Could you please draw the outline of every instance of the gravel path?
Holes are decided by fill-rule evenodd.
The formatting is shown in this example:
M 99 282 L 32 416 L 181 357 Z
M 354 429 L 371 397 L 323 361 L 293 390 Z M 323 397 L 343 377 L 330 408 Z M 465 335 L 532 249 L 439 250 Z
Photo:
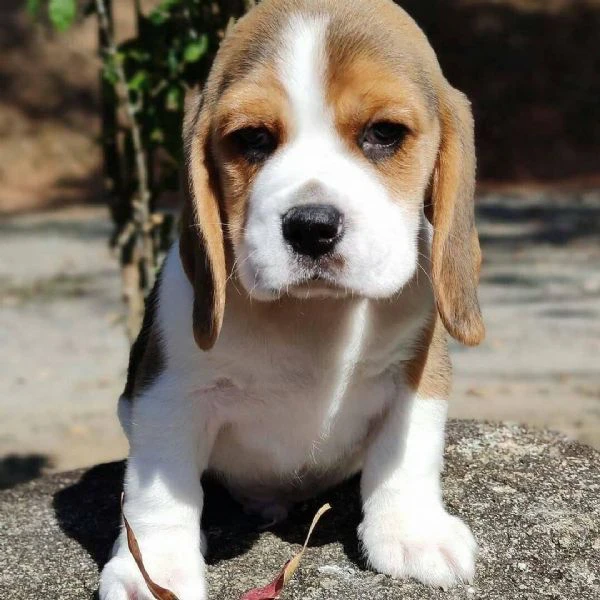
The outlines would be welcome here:
M 128 346 L 123 327 L 118 274 L 106 241 L 111 228 L 105 211 L 99 208 L 78 209 L 6 219 L 0 223 L 0 487 L 47 469 L 62 470 L 120 458 L 126 454 L 126 445 L 115 416 L 116 400 L 124 382 Z M 582 193 L 510 195 L 487 194 L 479 201 L 479 221 L 485 257 L 481 295 L 488 331 L 487 340 L 475 350 L 452 346 L 456 376 L 451 415 L 458 417 L 516 421 L 553 428 L 600 448 L 600 191 Z
M 471 527 L 479 546 L 476 578 L 472 585 L 460 585 L 445 591 L 413 582 L 397 580 L 369 571 L 359 556 L 356 529 L 362 515 L 357 478 L 311 501 L 297 505 L 286 521 L 269 531 L 258 531 L 256 520 L 250 519 L 221 487 L 205 480 L 205 501 L 203 520 L 209 548 L 207 573 L 211 599 L 236 600 L 250 588 L 267 583 L 304 540 L 309 522 L 319 507 L 328 502 L 334 507 L 318 524 L 300 568 L 283 595 L 290 600 L 599 600 L 598 552 L 600 536 L 600 505 L 596 499 L 600 483 L 600 454 L 587 447 L 565 441 L 561 436 L 515 426 L 494 426 L 482 423 L 455 421 L 449 424 L 443 485 L 444 498 L 450 512 L 464 519 Z M 98 567 L 105 563 L 118 529 L 123 463 L 114 463 L 85 470 L 50 476 L 0 493 L 0 513 L 4 519 L 0 542 L 0 597 L 12 600 L 37 600 L 44 598 L 67 600 L 92 599 L 98 583 Z

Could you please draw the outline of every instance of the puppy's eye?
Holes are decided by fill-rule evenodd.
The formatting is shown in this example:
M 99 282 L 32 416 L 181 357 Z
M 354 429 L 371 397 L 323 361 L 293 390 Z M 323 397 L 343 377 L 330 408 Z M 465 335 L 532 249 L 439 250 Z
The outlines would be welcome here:
M 402 124 L 385 121 L 373 123 L 367 126 L 363 132 L 359 141 L 360 146 L 367 157 L 373 160 L 379 160 L 392 156 L 402 143 L 408 132 L 408 128 Z
M 240 153 L 250 162 L 256 163 L 264 160 L 273 153 L 277 145 L 277 141 L 274 135 L 265 127 L 247 127 L 237 131 L 233 134 L 233 138 L 237 146 Z
M 395 145 L 401 142 L 406 133 L 406 127 L 400 124 L 382 121 L 384 122 L 377 122 L 369 126 L 365 131 L 364 138 L 364 142 L 374 145 L 387 146 Z

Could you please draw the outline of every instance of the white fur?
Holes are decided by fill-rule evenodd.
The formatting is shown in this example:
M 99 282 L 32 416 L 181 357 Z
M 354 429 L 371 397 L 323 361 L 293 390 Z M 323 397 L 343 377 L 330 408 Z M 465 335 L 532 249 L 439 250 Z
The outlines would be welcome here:
M 367 559 L 375 570 L 400 578 L 413 577 L 427 584 L 448 588 L 458 581 L 470 582 L 474 575 L 476 544 L 468 527 L 459 519 L 448 514 L 443 506 L 440 485 L 447 405 L 446 399 L 421 398 L 408 394 L 404 400 L 394 405 L 378 437 L 370 447 L 365 462 L 361 484 L 363 500 L 364 519 L 358 531 Z
M 157 583 L 172 590 L 181 599 L 202 600 L 206 597 L 203 559 L 201 554 L 202 542 L 199 525 L 202 510 L 203 496 L 199 476 L 206 465 L 215 433 L 203 422 L 201 406 L 190 401 L 189 393 L 181 384 L 176 374 L 171 372 L 159 378 L 143 397 L 144 402 L 135 402 L 129 415 L 130 421 L 125 428 L 129 431 L 130 453 L 126 472 L 124 513 L 137 537 L 146 567 Z M 101 599 L 152 598 L 127 548 L 125 533 L 121 532 L 114 549 L 114 555 L 101 574 L 100 595 Z M 126 418 L 125 410 L 120 413 Z
M 242 284 L 257 297 L 272 299 L 304 275 L 281 240 L 280 219 L 283 211 L 300 202 L 308 184 L 344 212 L 349 227 L 340 247 L 347 266 L 330 274 L 331 280 L 356 292 L 354 296 L 294 299 L 288 295 L 273 303 L 249 303 L 230 281 L 222 332 L 213 350 L 203 354 L 195 344 L 192 332 L 193 290 L 184 273 L 176 246 L 171 250 L 162 273 L 157 313 L 166 366 L 157 379 L 128 406 L 123 398 L 119 413 L 132 446 L 126 474 L 124 511 L 137 536 L 148 572 L 158 583 L 173 590 L 181 600 L 203 600 L 207 597 L 200 527 L 203 499 L 199 475 L 208 468 L 221 474 L 234 494 L 249 505 L 266 507 L 264 515 L 280 515 L 290 503 L 344 479 L 364 467 L 362 487 L 366 517 L 359 531 L 369 563 L 382 572 L 444 586 L 473 577 L 474 542 L 467 528 L 443 509 L 439 485 L 446 400 L 414 398 L 402 378 L 402 363 L 412 358 L 417 339 L 434 310 L 431 286 L 426 276 L 406 287 L 416 268 L 418 230 L 425 232 L 423 218 L 413 223 L 373 173 L 345 152 L 337 138 L 323 99 L 321 66 L 326 20 L 293 18 L 281 53 L 280 70 L 293 106 L 296 126 L 294 139 L 262 169 L 252 192 L 246 238 L 238 263 Z M 121 533 L 101 578 L 100 600 L 151 599 Z M 419 251 L 430 252 L 427 243 Z
M 236 264 L 241 283 L 255 298 L 263 300 L 275 299 L 283 292 L 306 295 L 306 288 L 297 292 L 293 286 L 308 280 L 314 272 L 310 266 L 300 262 L 283 239 L 281 217 L 293 206 L 308 203 L 332 204 L 344 215 L 345 233 L 335 251 L 344 261 L 343 267 L 329 267 L 319 273 L 323 278 L 341 288 L 371 298 L 384 298 L 398 292 L 414 273 L 417 260 L 417 237 L 420 223 L 418 215 L 410 217 L 401 198 L 393 198 L 373 167 L 355 158 L 344 146 L 335 128 L 332 115 L 325 99 L 323 67 L 326 63 L 324 43 L 327 24 L 326 17 L 308 19 L 294 17 L 283 36 L 284 42 L 279 60 L 279 72 L 290 103 L 293 122 L 291 140 L 268 161 L 257 177 L 250 194 L 244 240 L 237 251 Z

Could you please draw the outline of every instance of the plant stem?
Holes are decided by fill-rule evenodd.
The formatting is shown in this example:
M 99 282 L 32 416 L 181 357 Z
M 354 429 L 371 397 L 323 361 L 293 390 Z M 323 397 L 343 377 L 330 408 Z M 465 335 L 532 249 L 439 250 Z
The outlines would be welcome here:
M 130 285 L 126 285 L 124 291 L 129 310 L 128 331 L 130 338 L 135 337 L 142 317 L 143 304 L 140 300 L 151 290 L 154 284 L 155 250 L 152 237 L 151 198 L 147 157 L 143 142 L 142 129 L 137 117 L 138 109 L 130 97 L 125 70 L 119 56 L 111 25 L 110 15 L 105 0 L 95 0 L 99 26 L 104 42 L 104 52 L 111 58 L 117 78 L 115 86 L 120 104 L 127 118 L 135 159 L 135 167 L 137 178 L 137 190 L 132 202 L 132 219 L 136 229 L 133 234 L 139 243 L 133 243 L 140 248 L 138 252 L 132 252 L 130 260 L 139 264 L 121 264 L 123 273 L 133 267 L 138 269 L 143 276 L 136 293 Z

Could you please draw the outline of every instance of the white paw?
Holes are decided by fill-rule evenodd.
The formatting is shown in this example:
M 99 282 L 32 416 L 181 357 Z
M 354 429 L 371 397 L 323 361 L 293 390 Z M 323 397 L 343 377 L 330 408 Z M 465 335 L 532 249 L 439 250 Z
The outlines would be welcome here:
M 205 574 L 205 565 L 199 548 L 185 540 L 169 539 L 168 531 L 159 536 L 155 536 L 151 539 L 137 538 L 145 567 L 153 582 L 171 591 L 181 600 L 207 600 Z M 142 576 L 138 567 L 130 553 L 122 535 L 116 542 L 114 555 L 104 568 L 100 577 L 99 596 L 100 600 L 153 600 L 153 596 Z
M 364 520 L 359 528 L 359 535 L 368 564 L 376 571 L 398 578 L 413 578 L 425 584 L 446 589 L 456 584 L 473 582 L 477 545 L 469 528 L 459 519 L 450 515 L 441 507 L 429 510 L 413 508 L 406 510 L 393 509 L 366 511 Z

